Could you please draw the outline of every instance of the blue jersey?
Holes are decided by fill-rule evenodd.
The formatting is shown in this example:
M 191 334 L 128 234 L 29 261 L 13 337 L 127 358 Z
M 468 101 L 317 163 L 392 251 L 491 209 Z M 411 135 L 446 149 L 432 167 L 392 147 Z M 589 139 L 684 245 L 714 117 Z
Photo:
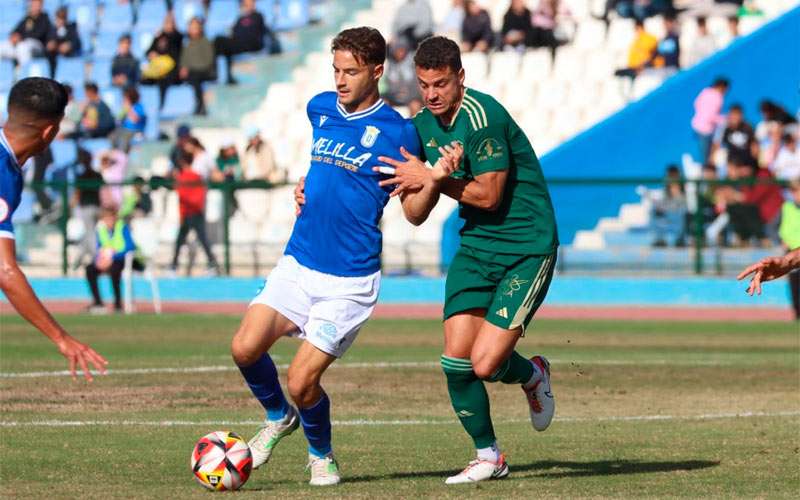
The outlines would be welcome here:
M 23 187 L 23 176 L 14 153 L 5 137 L 4 131 L 0 128 L 0 238 L 7 238 L 14 239 L 14 232 L 11 220 L 14 212 L 20 204 Z
M 323 273 L 346 277 L 363 276 L 379 271 L 382 240 L 379 222 L 388 199 L 391 188 L 382 188 L 377 184 L 385 175 L 373 172 L 372 167 L 379 165 L 378 156 L 385 156 L 403 160 L 399 150 L 401 145 L 414 155 L 420 155 L 420 142 L 415 128 L 410 120 L 405 119 L 381 100 L 366 110 L 350 114 L 339 104 L 335 92 L 325 92 L 314 97 L 308 102 L 307 113 L 313 129 L 313 142 L 310 167 L 305 182 L 305 204 L 295 224 L 284 254 L 293 256 L 301 265 Z

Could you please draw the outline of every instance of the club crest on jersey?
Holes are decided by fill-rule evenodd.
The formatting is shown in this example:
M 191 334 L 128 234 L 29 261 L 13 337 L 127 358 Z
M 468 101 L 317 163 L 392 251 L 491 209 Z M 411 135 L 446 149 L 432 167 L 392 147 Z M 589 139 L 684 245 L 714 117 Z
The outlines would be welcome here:
M 378 128 L 374 126 L 366 126 L 365 130 L 361 138 L 360 143 L 363 147 L 368 148 L 372 147 L 375 143 L 380 132 Z

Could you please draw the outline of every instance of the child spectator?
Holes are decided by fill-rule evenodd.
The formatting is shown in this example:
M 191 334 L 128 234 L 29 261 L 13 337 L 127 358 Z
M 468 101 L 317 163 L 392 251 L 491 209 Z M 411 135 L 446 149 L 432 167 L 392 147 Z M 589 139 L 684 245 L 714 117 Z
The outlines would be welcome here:
M 117 52 L 112 61 L 111 72 L 113 85 L 121 88 L 138 85 L 140 77 L 140 64 L 137 58 L 132 55 L 131 50 L 131 35 L 125 34 L 119 38 Z
M 127 154 L 130 152 L 131 143 L 136 136 L 141 136 L 144 132 L 147 119 L 143 106 L 140 102 L 140 97 L 138 91 L 133 87 L 129 87 L 125 89 L 123 96 L 123 107 L 119 126 L 114 131 L 110 137 L 113 147 L 122 151 Z

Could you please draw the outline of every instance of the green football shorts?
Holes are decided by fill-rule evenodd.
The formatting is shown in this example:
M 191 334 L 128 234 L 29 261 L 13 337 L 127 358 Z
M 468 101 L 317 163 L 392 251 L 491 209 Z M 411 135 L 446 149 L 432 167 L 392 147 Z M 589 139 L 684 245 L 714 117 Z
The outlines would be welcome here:
M 485 319 L 496 326 L 510 331 L 522 326 L 523 333 L 546 296 L 554 271 L 556 253 L 545 255 L 513 255 L 492 253 L 466 247 L 460 247 L 449 268 L 446 283 L 444 314 L 444 320 L 457 313 L 478 308 L 487 310 Z

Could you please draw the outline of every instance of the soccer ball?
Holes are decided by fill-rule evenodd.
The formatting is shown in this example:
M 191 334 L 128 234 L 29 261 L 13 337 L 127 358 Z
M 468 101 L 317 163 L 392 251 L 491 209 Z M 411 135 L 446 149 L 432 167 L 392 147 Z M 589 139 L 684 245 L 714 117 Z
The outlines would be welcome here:
M 219 491 L 239 489 L 247 480 L 252 470 L 252 456 L 248 444 L 236 433 L 225 431 L 215 431 L 204 436 L 198 441 L 192 453 L 191 460 L 191 468 L 196 480 L 203 486 L 209 489 Z

